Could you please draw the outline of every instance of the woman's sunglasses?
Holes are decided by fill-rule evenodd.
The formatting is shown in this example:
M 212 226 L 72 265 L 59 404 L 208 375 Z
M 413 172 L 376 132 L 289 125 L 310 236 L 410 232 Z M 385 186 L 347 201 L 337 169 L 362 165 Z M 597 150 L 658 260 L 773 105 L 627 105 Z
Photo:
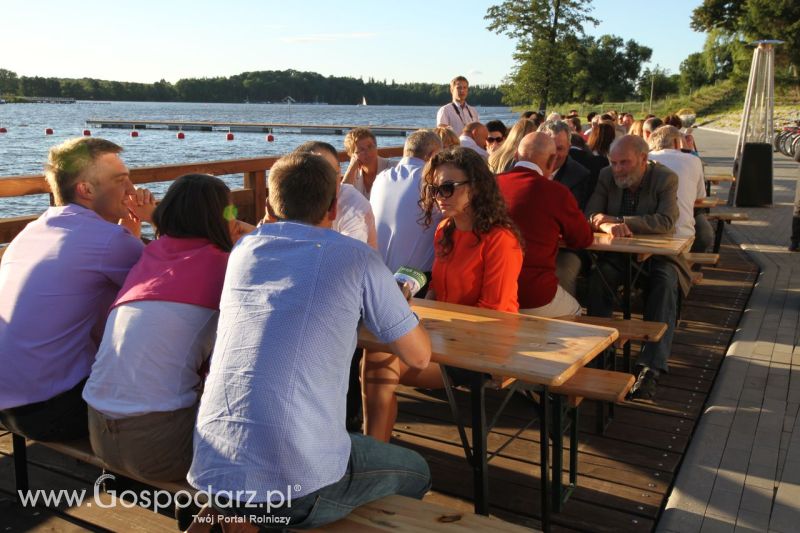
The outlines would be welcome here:
M 452 197 L 457 187 L 463 185 L 470 183 L 470 181 L 457 182 L 453 181 L 446 181 L 437 186 L 432 184 L 427 185 L 429 194 L 434 198 L 440 196 L 445 199 Z

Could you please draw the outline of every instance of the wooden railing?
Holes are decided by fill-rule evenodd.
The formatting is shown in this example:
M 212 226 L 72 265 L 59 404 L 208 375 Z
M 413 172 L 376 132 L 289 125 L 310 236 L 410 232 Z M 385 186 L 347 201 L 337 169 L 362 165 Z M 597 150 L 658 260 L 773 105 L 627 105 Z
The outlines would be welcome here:
M 237 206 L 240 219 L 254 224 L 264 216 L 267 192 L 266 183 L 267 172 L 280 157 L 268 157 L 158 166 L 134 168 L 130 170 L 130 179 L 135 184 L 172 181 L 183 175 L 191 173 L 204 173 L 217 176 L 242 174 L 243 178 L 243 187 L 232 191 L 233 201 Z M 34 176 L 12 176 L 0 178 L 0 203 L 5 198 L 42 194 L 50 194 L 50 189 L 42 175 Z M 0 218 L 0 246 L 11 241 L 28 223 L 36 219 L 39 215 Z M 379 148 L 379 154 L 384 157 L 397 157 L 402 155 L 402 147 Z M 339 152 L 339 161 L 346 161 L 350 159 L 345 152 Z

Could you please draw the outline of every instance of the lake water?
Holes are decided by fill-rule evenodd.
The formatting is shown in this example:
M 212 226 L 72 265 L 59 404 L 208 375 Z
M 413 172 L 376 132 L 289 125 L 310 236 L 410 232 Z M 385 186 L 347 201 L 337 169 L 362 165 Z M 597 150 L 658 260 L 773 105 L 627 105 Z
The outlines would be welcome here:
M 80 102 L 73 104 L 0 104 L 0 125 L 9 131 L 0 135 L 0 176 L 41 174 L 50 147 L 72 137 L 82 135 L 86 119 L 149 120 L 175 120 L 323 124 L 393 125 L 415 127 L 434 127 L 437 108 L 428 106 L 357 106 L 261 104 L 146 103 L 140 102 Z M 125 148 L 122 157 L 129 167 L 269 156 L 285 154 L 312 137 L 308 135 L 275 133 L 275 142 L 267 142 L 263 133 L 235 133 L 235 140 L 227 142 L 224 132 L 185 132 L 186 138 L 178 141 L 175 131 L 159 130 L 141 130 L 138 138 L 131 138 L 127 129 L 92 129 L 92 134 L 111 140 Z M 47 208 L 47 196 L 38 195 L 22 198 L 0 199 L 0 217 L 36 214 Z M 510 126 L 519 117 L 508 108 L 479 108 L 482 122 L 498 118 Z M 343 150 L 343 137 L 339 135 L 314 135 L 315 139 L 323 140 Z M 402 146 L 403 137 L 378 137 L 378 146 Z M 157 195 L 164 190 L 163 186 L 155 185 L 150 187 Z M 53 128 L 54 135 L 45 135 L 45 128 Z M 234 186 L 241 186 L 239 180 L 230 182 Z

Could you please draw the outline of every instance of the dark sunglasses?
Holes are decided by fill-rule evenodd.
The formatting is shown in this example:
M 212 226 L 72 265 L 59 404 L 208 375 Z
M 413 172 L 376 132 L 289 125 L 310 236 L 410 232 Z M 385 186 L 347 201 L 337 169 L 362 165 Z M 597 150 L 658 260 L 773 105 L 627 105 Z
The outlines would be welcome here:
M 451 181 L 446 181 L 439 186 L 431 184 L 427 185 L 430 196 L 434 198 L 440 196 L 445 199 L 452 197 L 456 189 L 456 187 L 470 183 L 470 181 L 457 182 Z
M 503 141 L 503 137 L 502 136 L 494 137 L 489 136 L 488 138 L 487 136 L 487 143 L 501 142 Z

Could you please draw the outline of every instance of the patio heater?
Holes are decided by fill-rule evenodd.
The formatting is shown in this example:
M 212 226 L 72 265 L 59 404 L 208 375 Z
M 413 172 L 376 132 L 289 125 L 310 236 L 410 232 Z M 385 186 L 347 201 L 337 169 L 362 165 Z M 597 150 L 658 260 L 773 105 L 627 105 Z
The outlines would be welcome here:
M 734 158 L 733 170 L 736 180 L 731 186 L 728 204 L 743 207 L 755 207 L 772 205 L 773 181 L 773 162 L 772 158 L 774 130 L 773 125 L 774 91 L 774 46 L 783 42 L 776 40 L 762 40 L 756 41 L 744 106 Z

